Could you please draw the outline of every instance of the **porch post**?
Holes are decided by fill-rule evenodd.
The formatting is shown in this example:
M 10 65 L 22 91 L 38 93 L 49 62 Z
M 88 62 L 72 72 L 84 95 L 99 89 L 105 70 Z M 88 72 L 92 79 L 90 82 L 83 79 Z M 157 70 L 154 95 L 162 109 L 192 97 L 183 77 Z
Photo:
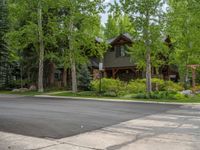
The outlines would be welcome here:
M 192 83 L 193 89 L 196 85 L 196 68 L 194 66 L 192 69 Z
M 115 69 L 112 69 L 112 78 L 115 79 Z

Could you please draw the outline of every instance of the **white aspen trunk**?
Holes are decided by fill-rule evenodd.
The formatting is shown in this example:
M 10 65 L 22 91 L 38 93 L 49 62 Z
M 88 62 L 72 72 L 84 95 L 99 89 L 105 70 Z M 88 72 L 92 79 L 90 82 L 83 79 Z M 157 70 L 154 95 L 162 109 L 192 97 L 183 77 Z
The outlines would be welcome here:
M 38 92 L 44 92 L 43 83 L 43 71 L 44 63 L 43 65 L 44 57 L 44 49 L 43 36 L 42 21 L 42 11 L 41 0 L 39 0 L 38 5 L 38 30 L 39 46 L 39 66 L 38 81 Z
M 150 19 L 149 12 L 147 12 L 146 17 L 146 29 L 144 29 L 145 42 L 146 48 L 146 85 L 147 97 L 150 98 L 150 95 L 152 91 L 152 86 L 151 77 L 152 79 L 151 70 L 151 49 L 150 45 L 149 32 L 149 27 Z
M 72 43 L 73 39 L 73 38 L 72 34 L 71 36 L 69 36 L 69 41 L 70 57 L 71 68 L 72 82 L 72 92 L 75 93 L 78 91 L 77 86 L 77 80 L 76 65 L 74 53 L 74 47 Z M 73 31 L 73 22 L 74 21 L 70 20 L 70 33 L 71 35 Z
M 72 67 L 71 65 L 72 79 L 72 90 L 75 94 L 78 90 L 77 89 L 77 79 L 76 68 L 76 64 L 73 58 L 71 60 Z
M 150 57 L 151 52 L 149 47 L 147 47 L 146 60 L 146 78 L 147 92 L 148 97 L 149 97 L 152 90 L 151 75 L 151 55 Z

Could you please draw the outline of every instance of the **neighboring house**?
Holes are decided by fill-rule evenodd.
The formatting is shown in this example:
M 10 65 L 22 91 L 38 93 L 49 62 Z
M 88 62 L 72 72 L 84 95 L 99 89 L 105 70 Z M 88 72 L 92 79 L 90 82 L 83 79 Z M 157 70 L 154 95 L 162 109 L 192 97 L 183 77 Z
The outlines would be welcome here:
M 108 40 L 109 48 L 105 54 L 104 57 L 103 61 L 103 65 L 104 69 L 103 74 L 104 77 L 113 78 L 115 79 L 118 78 L 121 80 L 128 81 L 139 78 L 145 78 L 145 72 L 141 70 L 138 69 L 136 64 L 132 61 L 130 56 L 127 54 L 128 46 L 130 46 L 136 42 L 128 33 L 126 33 L 118 36 L 112 39 Z M 159 72 L 159 77 L 160 77 L 166 80 L 172 80 L 177 81 L 179 77 L 178 73 L 177 68 L 174 64 L 174 66 L 165 65 L 160 67 Z M 93 75 L 94 79 L 99 78 L 99 74 L 98 67 L 99 60 L 95 58 L 91 59 L 91 60 L 93 68 Z M 169 49 L 171 45 L 169 37 L 168 37 L 163 41 L 165 42 L 169 45 Z M 152 68 L 152 77 L 155 77 L 155 70 L 156 69 Z M 165 58 L 166 64 L 169 58 Z

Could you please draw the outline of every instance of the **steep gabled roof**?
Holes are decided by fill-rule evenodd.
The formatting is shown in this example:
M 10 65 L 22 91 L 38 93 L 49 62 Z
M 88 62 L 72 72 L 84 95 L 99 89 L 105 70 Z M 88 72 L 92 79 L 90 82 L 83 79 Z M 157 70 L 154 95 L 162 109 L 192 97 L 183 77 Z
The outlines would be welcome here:
M 124 38 L 131 42 L 133 42 L 133 37 L 128 33 L 123 33 L 125 34 L 121 34 L 118 36 L 108 40 L 107 41 L 108 44 L 112 44 L 121 38 Z
M 96 37 L 95 40 L 96 42 L 101 43 L 104 41 L 102 38 Z

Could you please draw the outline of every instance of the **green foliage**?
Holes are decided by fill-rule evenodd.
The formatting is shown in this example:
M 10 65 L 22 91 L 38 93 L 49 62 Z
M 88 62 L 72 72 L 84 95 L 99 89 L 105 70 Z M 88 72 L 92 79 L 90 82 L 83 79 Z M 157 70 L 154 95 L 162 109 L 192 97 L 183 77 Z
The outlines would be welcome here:
M 171 91 L 154 91 L 156 92 L 151 92 L 150 97 L 150 99 L 158 99 L 173 100 L 183 100 L 187 98 L 186 96 L 177 92 Z M 149 99 L 149 96 L 148 98 L 146 93 L 138 93 L 138 94 L 133 96 L 133 98 L 145 99 Z
M 151 76 L 151 69 L 153 65 L 156 69 L 157 68 L 163 64 L 164 60 L 158 57 L 165 54 L 166 54 L 166 50 L 162 40 L 161 40 L 163 37 L 162 32 L 164 31 L 165 25 L 165 20 L 164 18 L 165 12 L 163 8 L 165 2 L 162 0 L 128 0 L 130 1 L 124 0 L 120 0 L 120 2 L 123 12 L 130 17 L 134 24 L 136 29 L 136 39 L 138 39 L 129 50 L 129 54 L 131 55 L 132 59 L 137 65 L 138 67 L 143 69 L 146 68 L 146 74 L 147 80 L 146 84 L 148 96 L 152 90 Z
M 175 83 L 172 81 L 167 81 L 166 80 L 165 85 L 163 90 L 168 91 L 180 91 L 184 90 L 183 86 L 181 84 Z
M 82 91 L 78 93 L 75 95 L 80 96 L 84 96 L 88 97 L 92 96 L 96 96 L 96 93 L 93 91 Z
M 108 39 L 113 38 L 121 34 L 125 33 L 134 34 L 135 30 L 130 19 L 127 15 L 123 15 L 117 14 L 111 15 L 111 13 L 108 17 L 108 20 L 106 24 L 105 23 L 104 33 L 106 38 Z
M 154 99 L 174 99 L 174 98 L 177 93 L 178 92 L 168 91 L 155 91 L 157 92 L 152 92 L 151 94 L 151 98 Z
M 130 81 L 128 84 L 126 89 L 128 93 L 144 93 L 146 91 L 146 87 L 145 82 L 142 81 L 144 80 L 134 80 L 136 81 L 132 80 L 134 81 Z
M 93 1 L 83 0 L 70 1 L 72 0 L 46 0 L 48 1 L 42 0 L 17 0 L 19 1 L 8 0 L 10 29 L 7 35 L 7 40 L 9 48 L 11 52 L 12 59 L 20 63 L 23 68 L 28 71 L 24 75 L 27 79 L 31 73 L 37 74 L 38 66 L 40 56 L 39 53 L 41 50 L 38 44 L 44 41 L 44 62 L 50 62 L 55 63 L 57 67 L 66 69 L 74 67 L 75 72 L 76 68 L 74 66 L 89 62 L 89 57 L 86 53 L 87 50 L 90 49 L 90 53 L 102 58 L 104 52 L 106 48 L 101 45 L 107 45 L 103 42 L 95 45 L 95 38 L 103 33 L 99 30 L 101 29 L 99 13 L 103 10 L 102 0 Z M 38 13 L 39 11 L 39 4 L 41 4 L 42 17 L 39 17 Z M 38 23 L 40 19 L 38 18 L 42 18 L 42 28 Z M 76 71 L 72 78 L 76 80 Z M 48 69 L 44 66 L 44 73 Z M 31 80 L 37 80 L 37 77 L 34 76 L 35 78 Z M 38 36 L 39 34 L 39 30 L 40 32 L 42 36 Z M 74 84 L 76 83 L 72 82 Z
M 116 92 L 110 91 L 103 93 L 103 96 L 108 97 L 117 97 L 118 96 Z
M 163 89 L 165 85 L 165 81 L 161 79 L 155 78 L 153 78 L 152 81 L 152 85 L 153 91 L 158 91 L 163 90 Z
M 196 86 L 191 88 L 191 89 L 195 94 L 195 92 L 199 92 L 200 90 L 200 85 L 198 85 Z
M 184 90 L 183 86 L 180 84 L 176 83 L 172 81 L 165 81 L 161 79 L 155 78 L 153 78 L 152 81 L 153 91 L 180 91 Z M 145 93 L 146 89 L 145 82 L 146 84 L 146 79 L 136 79 L 138 80 L 134 80 L 128 83 L 127 88 L 128 93 Z
M 90 88 L 90 84 L 92 77 L 91 79 L 91 75 L 87 66 L 88 65 L 83 65 L 79 67 L 78 72 L 78 85 L 79 89 L 84 90 L 89 90 Z
M 12 81 L 9 85 L 6 85 L 11 88 L 21 88 L 21 84 L 22 86 L 23 87 L 28 88 L 28 85 L 32 84 L 31 83 L 31 81 L 27 80 L 16 80 Z
M 7 83 L 8 85 L 11 70 L 9 60 L 9 51 L 7 47 L 7 42 L 6 44 L 5 36 L 7 32 L 9 27 L 8 24 L 8 15 L 7 4 L 5 0 L 1 0 L 0 3 L 0 88 L 7 87 Z
M 199 28 L 200 20 L 199 21 L 200 15 L 200 5 L 199 1 L 193 0 L 195 1 L 187 0 L 168 0 L 169 10 L 167 17 L 168 15 L 167 21 L 168 19 L 167 26 L 167 34 L 169 34 L 171 38 L 172 43 L 174 52 L 170 55 L 170 62 L 177 65 L 179 69 L 179 72 L 182 83 L 187 81 L 187 76 L 188 69 L 187 71 L 186 65 L 191 64 L 198 64 L 200 63 L 199 59 L 200 51 L 199 46 L 200 48 L 200 41 L 199 43 L 200 36 L 200 32 Z
M 103 95 L 108 96 L 122 96 L 131 95 L 128 97 L 143 98 L 147 98 L 146 89 L 146 84 L 145 86 L 146 80 L 147 79 L 141 79 L 133 80 L 131 81 L 127 84 L 123 82 L 118 80 L 112 79 L 103 78 L 102 81 L 102 91 Z M 155 84 L 154 90 L 155 88 L 154 92 L 151 92 L 151 94 L 150 98 L 157 99 L 174 99 L 176 94 L 178 94 L 178 92 L 183 90 L 183 86 L 180 85 L 171 81 L 165 81 L 160 79 L 154 78 L 153 78 L 152 82 L 154 86 Z M 98 80 L 96 80 L 91 82 L 91 86 L 94 91 L 99 92 L 99 85 L 100 81 Z M 176 96 L 179 97 L 177 96 L 181 97 L 179 95 Z
M 187 98 L 187 96 L 179 93 L 178 92 L 175 96 L 174 94 L 174 99 L 179 100 L 183 100 Z
M 101 80 L 101 88 L 102 86 L 101 90 L 103 90 L 100 92 L 105 93 L 110 93 L 106 95 L 118 95 L 120 91 L 123 87 L 123 83 L 119 80 L 104 78 Z M 94 91 L 99 92 L 100 80 L 95 80 L 91 82 L 92 91 L 93 89 Z M 113 94 L 110 94 L 111 93 Z

